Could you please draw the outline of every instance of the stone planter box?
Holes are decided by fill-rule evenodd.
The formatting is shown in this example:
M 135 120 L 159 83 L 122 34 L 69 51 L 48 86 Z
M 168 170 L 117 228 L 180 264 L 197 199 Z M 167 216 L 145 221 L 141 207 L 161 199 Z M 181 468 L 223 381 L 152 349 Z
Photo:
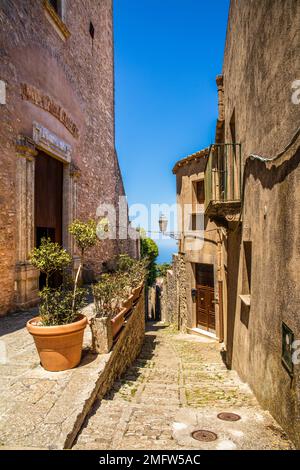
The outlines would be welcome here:
M 107 354 L 111 349 L 113 345 L 113 336 L 112 323 L 110 317 L 103 317 L 99 318 L 95 317 L 90 319 L 90 325 L 92 333 L 92 349 L 94 353 L 103 354 Z
M 125 309 L 127 313 L 130 309 L 131 309 L 133 304 L 134 298 L 135 297 L 131 294 L 126 300 L 122 302 L 122 309 Z
M 138 299 L 143 288 L 143 283 L 140 284 L 140 285 L 132 290 L 133 299 L 133 303 L 134 302 Z
M 113 338 L 115 338 L 123 326 L 124 324 L 125 319 L 125 315 L 129 309 L 123 308 L 115 317 L 111 319 L 112 331 Z M 131 304 L 132 306 L 132 301 Z
M 90 320 L 90 325 L 92 333 L 93 343 L 92 348 L 94 352 L 100 354 L 104 354 L 108 353 L 111 349 L 113 345 L 114 340 L 118 335 L 125 323 L 126 314 L 128 318 L 128 313 L 133 308 L 133 303 L 137 301 L 143 288 L 143 282 L 141 285 L 134 289 L 132 294 L 122 304 L 122 308 L 120 312 L 113 318 L 109 317 L 101 317 L 99 318 L 95 317 Z

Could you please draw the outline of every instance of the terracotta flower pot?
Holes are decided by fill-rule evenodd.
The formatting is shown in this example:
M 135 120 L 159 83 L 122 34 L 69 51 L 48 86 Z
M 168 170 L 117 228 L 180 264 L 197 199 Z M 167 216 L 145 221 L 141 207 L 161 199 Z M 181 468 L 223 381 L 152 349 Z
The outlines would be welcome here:
M 130 294 L 128 298 L 124 301 L 122 303 L 122 309 L 125 309 L 127 313 L 132 307 L 134 298 L 132 294 Z
M 143 283 L 141 283 L 141 284 L 132 290 L 133 298 L 133 302 L 135 302 L 138 298 L 140 294 L 143 287 Z
M 27 328 L 30 334 L 33 336 L 42 366 L 49 371 L 61 371 L 73 368 L 79 364 L 81 358 L 84 330 L 87 324 L 87 318 L 83 315 L 79 315 L 78 321 L 68 324 L 56 326 L 36 326 L 40 320 L 40 317 L 35 317 L 27 322 Z
M 125 315 L 127 311 L 126 308 L 123 308 L 115 317 L 111 319 L 113 337 L 115 337 L 123 326 L 124 325 L 124 321 Z

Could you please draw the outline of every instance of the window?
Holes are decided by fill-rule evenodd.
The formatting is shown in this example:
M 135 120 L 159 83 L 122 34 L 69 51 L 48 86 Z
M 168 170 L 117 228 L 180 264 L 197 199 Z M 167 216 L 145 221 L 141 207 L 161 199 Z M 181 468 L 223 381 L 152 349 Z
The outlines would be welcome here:
M 292 331 L 283 321 L 282 324 L 282 363 L 286 370 L 287 370 L 291 377 L 293 376 L 294 368 L 293 359 L 292 361 L 293 351 L 294 334 Z
M 49 2 L 57 14 L 58 15 L 62 18 L 62 0 L 49 0 Z
M 205 193 L 204 184 L 204 180 L 202 180 L 197 182 L 196 183 L 196 194 L 197 204 L 204 204 L 205 202 Z
M 192 214 L 191 213 L 190 228 L 193 231 L 199 231 L 203 228 L 202 224 L 203 218 L 201 214 L 194 214 L 196 213 Z
M 241 300 L 241 321 L 248 329 L 250 315 L 251 295 L 251 288 L 252 266 L 252 241 L 243 241 L 243 261 L 242 284 L 242 292 L 239 296 Z
M 205 199 L 205 195 L 204 180 L 199 180 L 192 183 L 192 213 L 190 217 L 190 225 L 189 230 L 194 231 L 203 229 L 203 207 L 198 207 L 204 205 Z
M 92 22 L 90 22 L 89 31 L 90 35 L 92 39 L 93 41 L 94 39 L 94 31 L 95 33 L 94 27 Z
M 236 143 L 236 128 L 235 113 L 235 109 L 234 108 L 230 121 L 231 142 Z
M 193 208 L 193 212 L 199 212 L 199 208 L 200 210 L 202 209 L 196 206 L 203 205 L 205 202 L 205 193 L 204 180 L 198 180 L 200 181 L 193 182 L 193 193 L 192 198 Z
M 244 247 L 244 288 L 247 292 L 247 293 L 251 294 L 251 285 L 252 265 L 252 242 L 250 241 L 243 241 Z
M 44 6 L 45 14 L 48 20 L 61 38 L 63 40 L 69 39 L 70 33 L 68 28 L 65 23 L 66 16 L 65 13 L 65 0 L 44 0 Z

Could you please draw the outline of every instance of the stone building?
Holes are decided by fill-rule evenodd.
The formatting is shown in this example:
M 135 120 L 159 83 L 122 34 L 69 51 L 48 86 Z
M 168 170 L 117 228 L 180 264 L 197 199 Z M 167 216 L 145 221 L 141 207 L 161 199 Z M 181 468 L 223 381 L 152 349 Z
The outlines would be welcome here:
M 172 277 L 186 280 L 184 288 L 181 281 L 178 286 L 177 307 L 174 311 L 180 311 L 178 322 L 180 328 L 192 333 L 200 333 L 205 332 L 210 335 L 223 339 L 223 327 L 222 306 L 217 299 L 222 298 L 223 281 L 220 263 L 222 233 L 220 228 L 216 222 L 205 215 L 205 170 L 210 149 L 207 148 L 183 159 L 176 163 L 173 172 L 176 176 L 177 184 L 177 202 L 180 214 L 178 216 L 180 237 L 179 244 L 179 253 L 173 259 L 174 272 L 167 274 L 167 282 L 172 283 Z
M 183 242 L 185 233 L 181 233 L 180 253 L 175 257 L 174 271 L 169 273 L 164 290 L 164 298 L 168 300 L 170 284 L 172 298 L 176 298 L 176 316 L 185 329 L 203 327 L 202 313 L 214 308 L 216 337 L 224 342 L 225 356 L 228 366 L 236 369 L 243 380 L 249 383 L 261 404 L 271 413 L 300 448 L 300 381 L 299 348 L 296 340 L 300 340 L 300 198 L 299 194 L 300 180 L 300 101 L 295 94 L 296 81 L 299 77 L 300 53 L 300 2 L 292 0 L 273 1 L 265 0 L 231 0 L 222 75 L 217 77 L 219 105 L 215 142 L 210 148 L 177 163 L 174 169 L 177 177 L 177 196 L 180 201 L 187 199 L 192 203 L 194 182 L 204 179 L 204 244 L 200 251 L 191 257 Z M 200 263 L 200 281 L 198 285 L 194 263 Z M 205 296 L 201 286 L 213 288 L 213 294 Z M 193 300 L 193 287 L 197 289 Z M 182 261 L 178 270 L 178 259 Z
M 0 315 L 21 307 L 28 307 L 36 302 L 40 274 L 29 263 L 28 254 L 45 234 L 60 243 L 73 254 L 76 265 L 76 256 L 67 225 L 76 218 L 83 220 L 96 217 L 96 210 L 100 203 L 113 204 L 118 214 L 118 199 L 125 194 L 115 149 L 114 108 L 114 78 L 112 0 L 93 1 L 65 0 L 7 0 L 0 2 L 0 76 L 2 96 L 0 107 L 0 138 L 1 148 L 0 171 L 0 279 Z M 90 253 L 88 264 L 91 273 L 101 271 L 103 264 L 121 251 L 129 251 L 132 255 L 136 255 L 136 243 L 118 239 L 106 241 Z

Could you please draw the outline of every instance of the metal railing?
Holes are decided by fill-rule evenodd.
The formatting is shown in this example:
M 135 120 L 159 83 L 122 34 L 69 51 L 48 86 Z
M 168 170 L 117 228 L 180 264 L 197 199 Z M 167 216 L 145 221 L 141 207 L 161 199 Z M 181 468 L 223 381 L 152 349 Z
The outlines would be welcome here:
M 241 200 L 242 180 L 241 144 L 237 143 L 226 143 L 222 144 L 213 144 L 210 148 L 205 173 L 205 211 L 211 202 L 237 202 Z

